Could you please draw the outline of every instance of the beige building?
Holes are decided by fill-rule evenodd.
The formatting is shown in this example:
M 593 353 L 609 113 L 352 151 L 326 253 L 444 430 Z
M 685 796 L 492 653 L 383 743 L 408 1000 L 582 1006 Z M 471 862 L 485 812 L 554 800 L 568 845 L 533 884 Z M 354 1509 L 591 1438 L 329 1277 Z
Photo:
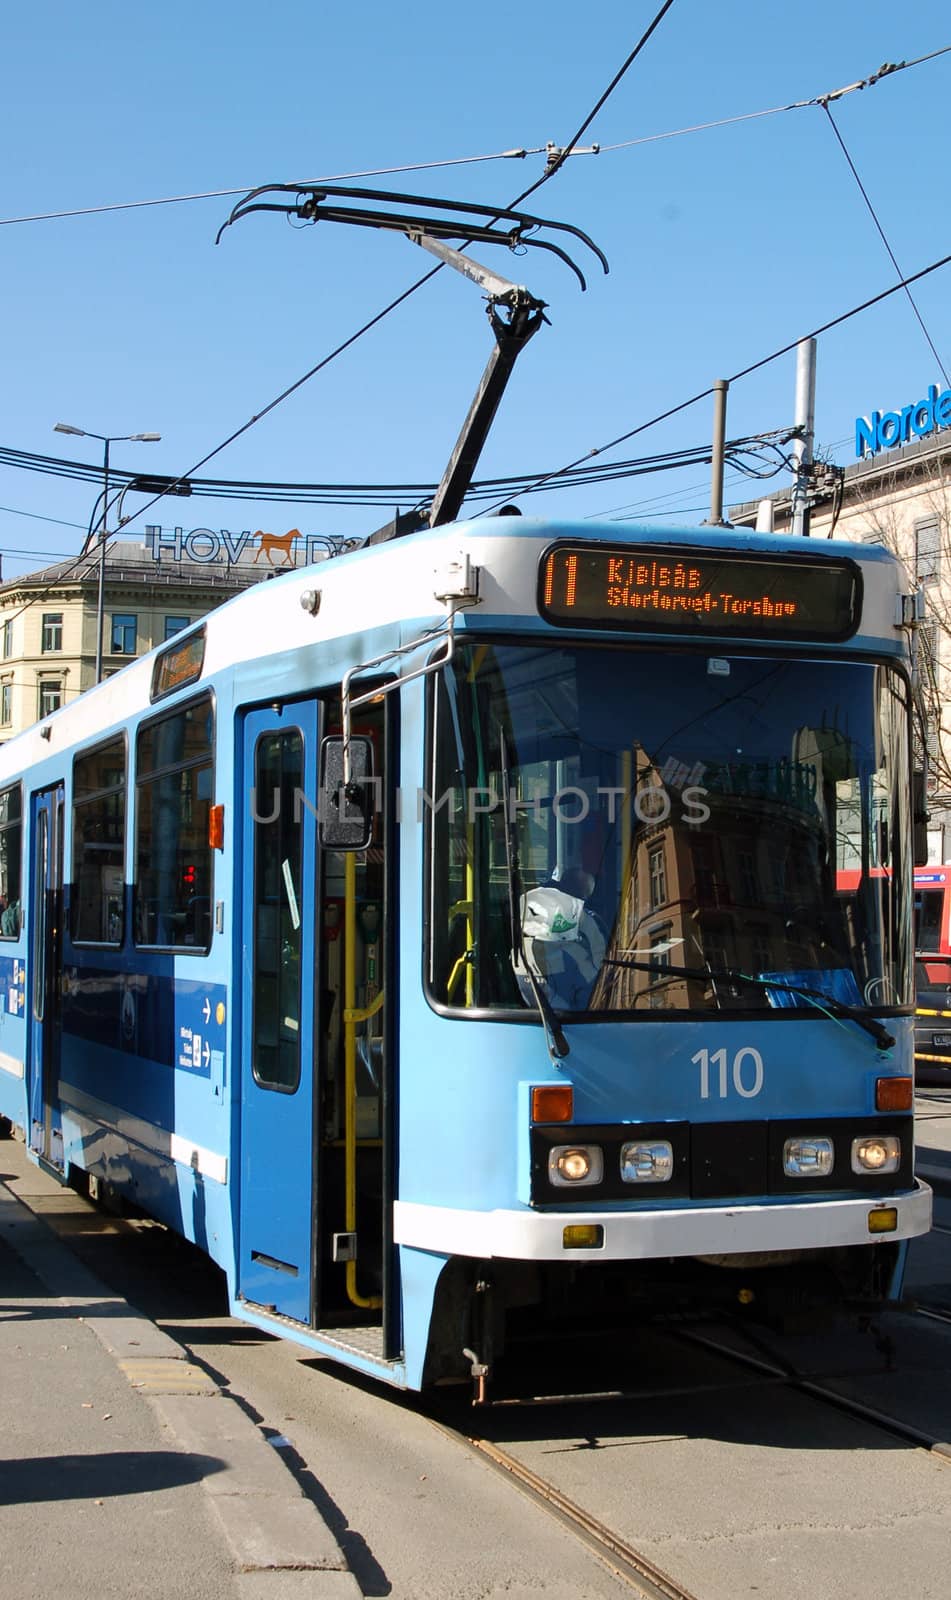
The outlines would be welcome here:
M 0 585 L 0 743 L 72 700 L 96 682 L 100 553 L 94 549 L 88 556 L 64 561 Z M 248 560 L 210 564 L 171 558 L 164 550 L 159 564 L 143 544 L 119 540 L 108 545 L 104 590 L 102 660 L 104 677 L 116 671 L 130 659 L 144 653 L 268 573 Z
M 924 593 L 925 616 L 917 631 L 918 664 L 928 757 L 929 846 L 932 861 L 951 861 L 951 428 L 941 428 L 930 435 L 866 457 L 845 468 L 819 463 L 814 467 L 809 522 L 810 538 L 882 543 L 903 559 L 911 578 Z M 791 491 L 786 489 L 764 501 L 730 507 L 730 522 L 736 526 L 754 526 L 761 506 L 770 506 L 775 532 L 788 532 L 791 520 Z

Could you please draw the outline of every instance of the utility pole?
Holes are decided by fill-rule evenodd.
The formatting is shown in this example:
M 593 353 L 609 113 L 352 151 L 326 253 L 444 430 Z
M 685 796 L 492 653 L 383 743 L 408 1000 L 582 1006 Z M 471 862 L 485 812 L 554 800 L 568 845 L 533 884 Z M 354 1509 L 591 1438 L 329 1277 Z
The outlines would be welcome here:
M 723 527 L 733 526 L 723 518 L 723 491 L 724 471 L 728 380 L 718 379 L 713 382 L 714 402 L 713 433 L 712 440 L 710 514 L 704 525 Z
M 795 424 L 801 435 L 793 442 L 794 482 L 792 496 L 791 533 L 796 536 L 808 537 L 810 533 L 812 472 L 815 424 L 816 358 L 817 341 L 811 338 L 801 341 L 797 346 L 795 413 Z

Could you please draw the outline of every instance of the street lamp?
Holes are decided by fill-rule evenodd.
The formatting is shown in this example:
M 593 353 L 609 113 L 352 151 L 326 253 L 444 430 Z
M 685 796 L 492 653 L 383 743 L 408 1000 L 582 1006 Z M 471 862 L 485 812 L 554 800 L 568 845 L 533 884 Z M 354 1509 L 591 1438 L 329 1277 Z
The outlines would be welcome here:
M 124 436 L 104 436 L 59 421 L 54 427 L 54 431 L 74 436 L 97 439 L 104 444 L 103 475 L 103 504 L 98 583 L 97 612 L 97 636 L 95 681 L 98 685 L 102 680 L 105 574 L 106 560 L 109 473 L 109 454 L 111 442 L 159 442 L 161 435 L 155 432 L 145 432 Z

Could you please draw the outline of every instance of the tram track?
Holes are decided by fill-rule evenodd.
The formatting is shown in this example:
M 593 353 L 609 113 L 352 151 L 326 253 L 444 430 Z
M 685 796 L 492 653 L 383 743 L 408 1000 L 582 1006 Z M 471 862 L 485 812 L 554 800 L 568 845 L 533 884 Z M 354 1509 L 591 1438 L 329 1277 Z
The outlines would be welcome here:
M 951 1442 L 940 1439 L 911 1423 L 890 1415 L 867 1403 L 826 1387 L 820 1382 L 801 1373 L 775 1353 L 771 1356 L 761 1349 L 760 1353 L 744 1352 L 711 1336 L 693 1331 L 677 1330 L 677 1337 L 762 1374 L 796 1391 L 817 1400 L 846 1415 L 874 1425 L 894 1437 L 931 1453 L 941 1462 L 951 1464 Z M 951 1314 L 934 1309 L 918 1307 L 916 1313 L 951 1325 Z
M 755 1350 L 744 1351 L 730 1342 L 731 1332 L 682 1327 L 675 1329 L 676 1336 L 731 1364 L 734 1370 L 711 1382 L 639 1384 L 580 1394 L 542 1393 L 498 1397 L 485 1411 L 498 1414 L 520 1408 L 562 1408 L 573 1405 L 628 1407 L 658 1399 L 709 1395 L 732 1390 L 792 1390 L 927 1453 L 938 1465 L 951 1461 L 951 1445 L 921 1428 L 829 1388 L 819 1379 L 802 1374 L 764 1339 Z M 425 1406 L 422 1413 L 447 1436 L 464 1448 L 553 1519 L 608 1572 L 642 1600 L 695 1600 L 704 1593 L 704 1584 L 689 1590 L 627 1537 L 505 1447 L 486 1436 L 492 1429 L 485 1412 L 468 1411 L 465 1417 L 432 1415 Z M 102 1217 L 102 1226 L 110 1233 L 139 1233 L 137 1220 Z M 951 1310 L 920 1304 L 914 1314 L 943 1325 L 951 1324 Z M 592 1503 L 599 1512 L 605 1510 L 597 1496 Z M 64 1232 L 74 1231 L 67 1216 Z M 688 1574 L 696 1585 L 696 1566 Z M 82 1234 L 90 1233 L 87 1217 Z
M 476 1430 L 457 1429 L 428 1413 L 432 1421 L 449 1437 L 468 1449 L 555 1518 L 582 1542 L 620 1579 L 645 1600 L 697 1600 L 697 1596 L 588 1511 L 509 1452 L 484 1437 Z M 557 1403 L 558 1397 L 547 1397 L 542 1403 Z M 585 1400 L 607 1397 L 584 1396 Z
M 674 1336 L 742 1369 L 747 1376 L 696 1385 L 620 1388 L 577 1393 L 506 1396 L 489 1402 L 484 1410 L 490 1413 L 574 1406 L 629 1406 L 639 1402 L 725 1391 L 737 1387 L 791 1390 L 929 1454 L 939 1465 L 951 1465 L 951 1443 L 904 1419 L 885 1412 L 867 1402 L 845 1395 L 802 1373 L 778 1353 L 763 1346 L 744 1352 L 717 1335 L 679 1328 Z M 477 1456 L 565 1526 L 636 1593 L 648 1600 L 696 1600 L 695 1594 L 624 1537 L 549 1480 L 541 1476 L 516 1455 L 485 1436 L 477 1421 L 455 1424 L 424 1406 L 423 1413 L 448 1436 Z M 919 1305 L 914 1314 L 951 1326 L 951 1310 Z M 483 1408 L 475 1407 L 472 1418 L 477 1419 Z
M 627 1406 L 640 1401 L 741 1387 L 782 1388 L 795 1392 L 929 1454 L 940 1465 L 951 1465 L 951 1443 L 900 1417 L 889 1414 L 863 1400 L 848 1396 L 800 1372 L 778 1353 L 763 1346 L 745 1352 L 715 1334 L 677 1328 L 675 1337 L 741 1368 L 749 1376 L 735 1384 L 728 1381 L 664 1388 L 610 1389 L 573 1394 L 507 1396 L 488 1403 L 488 1412 L 587 1405 Z M 464 1446 L 548 1512 L 575 1535 L 633 1591 L 649 1600 L 697 1600 L 694 1594 L 629 1541 L 506 1448 L 488 1438 L 476 1422 L 455 1424 L 423 1407 L 424 1414 L 449 1437 Z M 913 1314 L 951 1327 L 951 1310 L 919 1305 Z
M 946 1325 L 951 1325 L 951 1308 L 936 1306 L 921 1303 L 916 1306 L 916 1314 L 933 1321 Z

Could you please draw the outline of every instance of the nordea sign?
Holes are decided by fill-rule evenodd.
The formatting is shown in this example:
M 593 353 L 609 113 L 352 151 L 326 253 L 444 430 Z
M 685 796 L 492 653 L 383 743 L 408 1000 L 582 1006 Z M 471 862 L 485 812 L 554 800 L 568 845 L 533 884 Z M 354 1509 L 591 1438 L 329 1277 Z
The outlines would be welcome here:
M 896 411 L 885 412 L 875 411 L 868 417 L 856 418 L 855 454 L 860 459 L 908 442 L 911 437 L 921 438 L 933 432 L 935 428 L 951 425 L 951 387 L 939 393 L 936 385 L 931 385 L 927 397 Z

